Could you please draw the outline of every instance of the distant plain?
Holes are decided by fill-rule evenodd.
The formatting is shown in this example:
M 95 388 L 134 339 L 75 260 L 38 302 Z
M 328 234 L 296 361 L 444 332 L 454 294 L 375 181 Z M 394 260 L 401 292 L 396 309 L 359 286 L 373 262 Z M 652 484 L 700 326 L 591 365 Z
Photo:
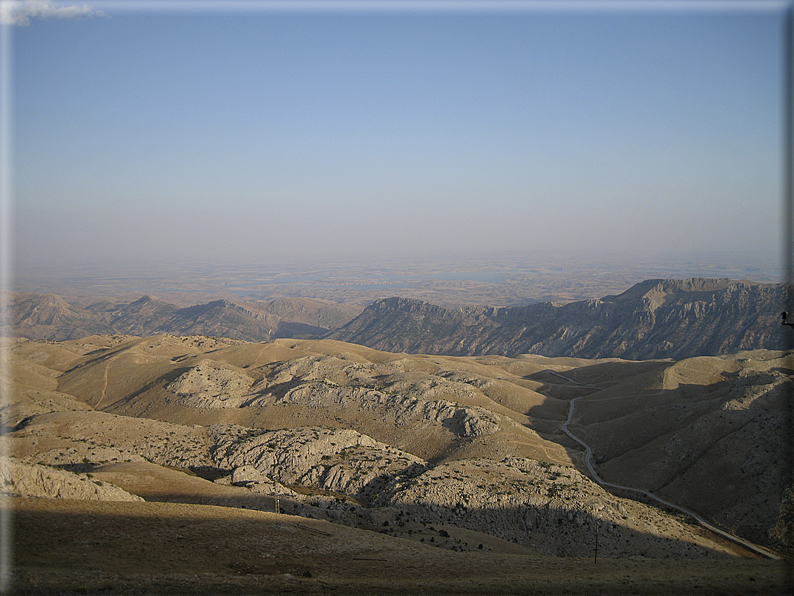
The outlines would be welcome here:
M 56 293 L 74 304 L 97 297 L 132 301 L 149 294 L 182 307 L 222 298 L 234 301 L 242 299 L 269 300 L 288 297 L 311 298 L 366 305 L 377 299 L 397 296 L 417 299 L 448 307 L 480 305 L 509 306 L 545 301 L 564 303 L 621 293 L 634 284 L 652 278 L 685 279 L 695 277 L 743 279 L 766 283 L 781 282 L 781 269 L 774 258 L 712 256 L 679 258 L 633 255 L 598 257 L 550 251 L 542 253 L 514 253 L 459 257 L 424 256 L 412 258 L 377 259 L 364 256 L 358 259 L 272 260 L 265 256 L 237 262 L 198 262 L 182 263 L 168 260 L 108 265 L 93 262 L 67 268 L 20 263 L 16 266 L 13 289 L 19 292 Z

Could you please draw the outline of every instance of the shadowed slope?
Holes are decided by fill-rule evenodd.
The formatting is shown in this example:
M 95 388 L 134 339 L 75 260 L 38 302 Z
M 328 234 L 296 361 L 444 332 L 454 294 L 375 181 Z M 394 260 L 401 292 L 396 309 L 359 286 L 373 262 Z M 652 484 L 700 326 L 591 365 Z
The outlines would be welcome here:
M 780 566 L 764 561 L 725 559 L 688 561 L 601 559 L 594 565 L 592 559 L 549 558 L 522 554 L 498 554 L 484 550 L 460 553 L 325 522 L 239 509 L 160 503 L 131 504 L 28 499 L 16 501 L 14 594 L 34 594 L 62 592 L 97 593 L 237 594 L 244 593 L 281 594 L 289 592 L 350 595 L 430 593 L 438 594 L 537 593 L 552 594 L 664 594 L 677 593 L 782 594 Z
M 790 356 L 772 352 L 751 352 L 723 358 L 701 357 L 665 364 L 643 375 L 627 379 L 601 391 L 594 391 L 578 401 L 571 430 L 592 448 L 598 472 L 606 481 L 650 491 L 679 504 L 704 514 L 719 525 L 763 544 L 776 544 L 785 491 L 792 479 L 784 477 L 788 432 L 784 424 L 786 401 L 792 394 Z M 595 366 L 565 373 L 573 378 L 593 381 Z

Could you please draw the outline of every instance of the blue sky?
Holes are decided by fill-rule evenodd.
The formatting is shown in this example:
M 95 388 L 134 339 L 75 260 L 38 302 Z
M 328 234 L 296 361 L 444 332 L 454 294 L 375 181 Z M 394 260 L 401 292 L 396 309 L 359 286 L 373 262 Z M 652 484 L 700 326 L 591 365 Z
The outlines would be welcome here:
M 781 44 L 783 5 L 715 3 L 713 8 L 634 10 L 632 3 L 577 5 L 559 11 L 538 3 L 513 11 L 458 8 L 439 10 L 285 10 L 211 10 L 139 10 L 105 1 L 81 18 L 34 18 L 13 28 L 13 187 L 16 257 L 20 263 L 52 262 L 67 265 L 94 260 L 268 260 L 290 255 L 311 258 L 435 254 L 467 256 L 505 251 L 546 251 L 617 256 L 746 255 L 777 260 L 781 246 L 782 121 Z

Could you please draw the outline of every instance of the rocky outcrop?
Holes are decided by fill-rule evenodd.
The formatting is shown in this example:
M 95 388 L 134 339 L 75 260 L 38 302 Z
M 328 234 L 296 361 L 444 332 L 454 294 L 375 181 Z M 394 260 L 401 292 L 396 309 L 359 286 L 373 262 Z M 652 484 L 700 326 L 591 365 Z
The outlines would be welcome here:
M 274 431 L 260 431 L 232 425 L 214 425 L 209 429 L 213 443 L 213 461 L 219 469 L 233 470 L 233 474 L 248 474 L 254 482 L 276 482 L 282 485 L 303 485 L 367 500 L 396 476 L 424 470 L 425 461 L 352 430 L 313 428 L 305 428 Z
M 253 492 L 265 495 L 288 496 L 298 498 L 299 494 L 267 476 L 253 465 L 243 465 L 234 469 L 231 474 L 222 477 L 215 480 L 216 484 L 227 484 L 235 486 L 245 487 Z
M 187 407 L 214 409 L 246 407 L 265 408 L 274 405 L 297 405 L 313 409 L 340 409 L 361 411 L 399 427 L 410 425 L 433 425 L 441 427 L 461 438 L 475 438 L 499 431 L 499 416 L 481 407 L 461 404 L 448 399 L 436 399 L 442 396 L 476 399 L 480 394 L 466 383 L 429 375 L 404 375 L 399 363 L 380 364 L 348 362 L 332 356 L 309 356 L 275 365 L 270 374 L 255 381 L 240 369 L 207 361 L 189 369 L 166 387 L 177 396 L 174 402 Z
M 206 361 L 188 370 L 166 387 L 181 398 L 176 403 L 190 407 L 216 409 L 239 407 L 245 401 L 244 397 L 249 394 L 253 379 L 241 372 L 221 366 L 211 361 Z
M 13 496 L 43 497 L 82 500 L 131 501 L 144 501 L 141 497 L 131 494 L 120 488 L 106 482 L 92 480 L 91 474 L 77 474 L 67 471 L 36 464 L 25 464 L 13 458 L 4 458 L 0 463 L 0 492 Z

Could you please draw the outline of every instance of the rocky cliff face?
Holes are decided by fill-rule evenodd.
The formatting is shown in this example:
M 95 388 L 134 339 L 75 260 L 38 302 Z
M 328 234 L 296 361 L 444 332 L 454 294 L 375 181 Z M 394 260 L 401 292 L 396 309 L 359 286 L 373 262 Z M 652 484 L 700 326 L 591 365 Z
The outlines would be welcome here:
M 588 358 L 617 357 L 627 359 L 682 358 L 700 355 L 718 355 L 753 349 L 786 349 L 786 335 L 777 318 L 785 303 L 785 286 L 724 279 L 693 279 L 689 280 L 648 280 L 619 295 L 561 305 L 542 303 L 523 307 L 495 308 L 482 307 L 452 310 L 413 300 L 392 298 L 375 302 L 358 317 L 327 337 L 395 352 L 465 355 L 497 354 L 511 356 L 526 353 L 548 356 L 570 356 Z

